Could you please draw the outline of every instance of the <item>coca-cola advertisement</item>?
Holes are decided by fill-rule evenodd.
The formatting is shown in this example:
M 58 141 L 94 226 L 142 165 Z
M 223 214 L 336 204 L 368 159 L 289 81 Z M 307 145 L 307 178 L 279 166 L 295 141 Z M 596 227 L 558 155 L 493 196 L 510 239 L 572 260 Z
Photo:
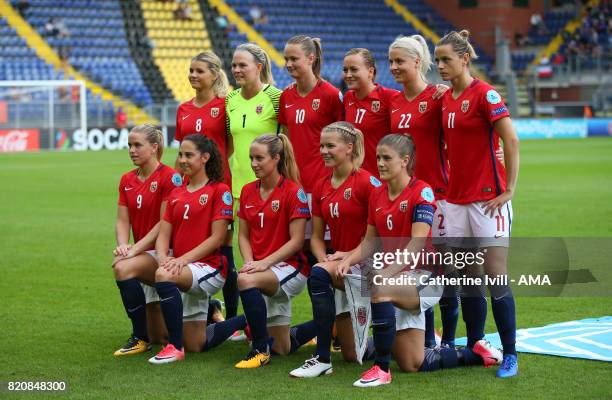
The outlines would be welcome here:
M 12 129 L 8 130 L 0 130 L 0 152 L 19 152 L 36 150 L 40 150 L 40 134 L 38 129 Z

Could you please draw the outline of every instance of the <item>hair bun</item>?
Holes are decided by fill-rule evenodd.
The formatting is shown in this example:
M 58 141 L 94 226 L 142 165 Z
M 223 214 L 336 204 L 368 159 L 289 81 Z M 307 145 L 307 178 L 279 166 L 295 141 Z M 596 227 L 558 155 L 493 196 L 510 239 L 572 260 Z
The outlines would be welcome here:
M 470 34 L 469 30 L 464 29 L 460 31 L 459 34 L 463 39 L 468 40 L 470 36 Z

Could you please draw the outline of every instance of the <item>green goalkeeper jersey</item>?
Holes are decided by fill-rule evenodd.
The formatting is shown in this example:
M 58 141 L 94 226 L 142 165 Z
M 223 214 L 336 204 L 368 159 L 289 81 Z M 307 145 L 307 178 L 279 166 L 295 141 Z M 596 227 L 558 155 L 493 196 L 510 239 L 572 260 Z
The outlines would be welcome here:
M 227 130 L 232 137 L 234 150 L 230 165 L 232 176 L 232 190 L 235 198 L 239 198 L 242 187 L 246 184 L 256 179 L 250 165 L 249 150 L 250 145 L 257 136 L 268 133 L 277 133 L 277 119 L 280 95 L 282 91 L 271 85 L 267 85 L 255 96 L 247 100 L 242 97 L 240 89 L 236 89 L 227 95 L 226 102 Z

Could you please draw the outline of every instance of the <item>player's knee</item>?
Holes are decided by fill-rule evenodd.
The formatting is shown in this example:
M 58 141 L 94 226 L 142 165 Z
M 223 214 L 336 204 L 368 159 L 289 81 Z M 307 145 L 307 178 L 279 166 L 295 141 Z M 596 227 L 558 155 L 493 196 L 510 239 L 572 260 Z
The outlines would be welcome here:
M 184 350 L 188 352 L 201 352 L 203 349 L 205 341 L 203 340 L 184 340 Z
M 402 360 L 397 363 L 401 371 L 410 373 L 417 372 L 418 372 L 422 363 L 422 360 L 410 359 L 406 359 L 408 360 Z
M 155 281 L 158 282 L 172 281 L 172 274 L 163 268 L 159 268 L 158 267 L 155 273 Z
M 238 280 L 237 278 L 238 286 L 239 290 L 246 290 L 255 287 L 255 282 L 253 278 L 247 274 L 242 273 L 244 274 L 238 274 Z
M 357 355 L 354 349 L 346 350 L 343 347 L 342 349 L 342 356 L 344 361 L 346 362 L 353 363 L 357 362 Z
M 113 270 L 115 277 L 116 280 L 124 280 L 129 279 L 131 278 L 129 268 L 129 263 L 124 260 L 118 262 L 113 266 Z

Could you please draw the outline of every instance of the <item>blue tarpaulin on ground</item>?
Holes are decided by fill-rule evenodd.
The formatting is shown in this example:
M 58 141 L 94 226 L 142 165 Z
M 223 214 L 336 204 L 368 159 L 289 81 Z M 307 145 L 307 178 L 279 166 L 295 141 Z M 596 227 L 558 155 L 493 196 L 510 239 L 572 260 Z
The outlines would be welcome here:
M 612 316 L 557 323 L 541 327 L 517 330 L 517 339 L 516 348 L 518 352 L 522 352 L 576 358 L 580 358 L 612 362 Z M 499 334 L 495 333 L 484 336 L 494 345 L 501 348 Z M 455 341 L 457 345 L 466 345 L 466 338 L 461 338 Z

